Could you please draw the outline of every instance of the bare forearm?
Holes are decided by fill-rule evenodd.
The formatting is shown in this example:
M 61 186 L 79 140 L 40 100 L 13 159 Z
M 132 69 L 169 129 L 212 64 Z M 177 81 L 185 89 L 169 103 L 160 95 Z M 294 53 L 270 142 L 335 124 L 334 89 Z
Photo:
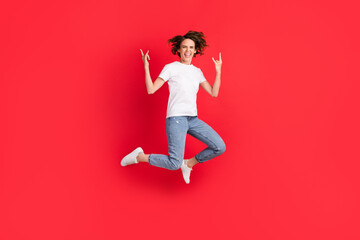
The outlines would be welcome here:
M 215 64 L 216 74 L 216 76 L 214 84 L 211 91 L 211 95 L 214 97 L 217 97 L 219 92 L 221 80 L 221 70 L 222 62 L 221 53 L 219 53 L 219 60 L 214 60 L 216 59 L 212 58 Z
M 145 69 L 145 82 L 147 91 L 149 94 L 153 93 L 153 82 L 151 78 L 150 73 L 149 66 L 147 66 L 143 69 Z
M 218 96 L 221 83 L 221 71 L 217 71 L 214 84 L 213 83 L 212 91 L 212 95 L 213 97 L 217 97 Z

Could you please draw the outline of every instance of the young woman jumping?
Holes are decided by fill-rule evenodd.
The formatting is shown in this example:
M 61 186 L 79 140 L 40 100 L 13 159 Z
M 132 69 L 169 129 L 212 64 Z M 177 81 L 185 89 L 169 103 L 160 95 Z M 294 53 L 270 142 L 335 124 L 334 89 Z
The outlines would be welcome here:
M 168 143 L 168 155 L 154 154 L 145 154 L 140 146 L 121 160 L 121 166 L 125 166 L 141 162 L 147 162 L 151 165 L 168 169 L 173 170 L 181 169 L 185 182 L 189 184 L 191 169 L 198 163 L 202 163 L 222 154 L 226 149 L 225 144 L 221 137 L 208 125 L 197 117 L 197 108 L 196 101 L 199 85 L 208 93 L 213 97 L 217 97 L 219 93 L 222 61 L 221 54 L 219 52 L 219 60 L 211 59 L 215 62 L 216 76 L 213 87 L 206 80 L 200 69 L 191 64 L 192 58 L 198 54 L 203 55 L 204 50 L 207 46 L 204 34 L 202 32 L 190 31 L 183 36 L 178 35 L 168 40 L 168 43 L 172 45 L 171 53 L 179 55 L 180 60 L 165 65 L 158 78 L 153 82 L 150 75 L 149 64 L 149 50 L 145 54 L 140 49 L 145 70 L 145 82 L 148 94 L 153 94 L 168 81 L 170 95 L 169 96 L 166 119 L 166 131 Z M 184 160 L 185 141 L 187 133 L 192 136 L 207 144 L 207 148 L 188 160 Z

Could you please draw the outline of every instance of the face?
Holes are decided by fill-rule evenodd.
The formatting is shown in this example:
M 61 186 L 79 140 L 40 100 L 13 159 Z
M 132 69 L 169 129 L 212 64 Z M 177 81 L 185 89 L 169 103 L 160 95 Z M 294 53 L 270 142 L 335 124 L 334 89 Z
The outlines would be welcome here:
M 186 39 L 182 41 L 180 45 L 180 49 L 176 50 L 179 52 L 181 60 L 180 58 L 181 63 L 190 64 L 193 57 L 196 52 L 195 46 L 195 42 L 193 40 L 189 39 Z

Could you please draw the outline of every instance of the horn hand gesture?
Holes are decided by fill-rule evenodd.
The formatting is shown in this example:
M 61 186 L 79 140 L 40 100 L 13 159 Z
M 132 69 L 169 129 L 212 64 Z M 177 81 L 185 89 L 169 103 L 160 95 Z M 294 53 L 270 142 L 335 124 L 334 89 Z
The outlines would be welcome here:
M 147 51 L 145 55 L 143 52 L 141 48 L 140 50 L 142 55 L 142 59 L 144 63 L 144 67 L 148 67 L 149 65 L 148 59 L 149 60 L 150 60 L 149 51 Z
M 215 60 L 213 57 L 212 60 L 213 60 L 215 64 L 216 72 L 221 72 L 222 61 L 221 54 L 220 52 L 219 54 L 219 60 Z

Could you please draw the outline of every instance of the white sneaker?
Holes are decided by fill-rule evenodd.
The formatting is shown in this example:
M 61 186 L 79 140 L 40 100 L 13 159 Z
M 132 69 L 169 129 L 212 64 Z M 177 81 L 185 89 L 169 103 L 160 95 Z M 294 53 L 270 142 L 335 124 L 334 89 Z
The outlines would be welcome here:
M 138 162 L 136 158 L 137 157 L 139 153 L 143 153 L 143 151 L 141 147 L 136 148 L 133 152 L 132 152 L 123 158 L 120 163 L 123 167 L 128 165 L 138 163 Z
M 181 172 L 182 170 L 183 177 L 186 183 L 189 184 L 190 182 L 190 174 L 192 170 L 192 168 L 189 168 L 187 165 L 187 160 L 183 160 L 181 167 Z

